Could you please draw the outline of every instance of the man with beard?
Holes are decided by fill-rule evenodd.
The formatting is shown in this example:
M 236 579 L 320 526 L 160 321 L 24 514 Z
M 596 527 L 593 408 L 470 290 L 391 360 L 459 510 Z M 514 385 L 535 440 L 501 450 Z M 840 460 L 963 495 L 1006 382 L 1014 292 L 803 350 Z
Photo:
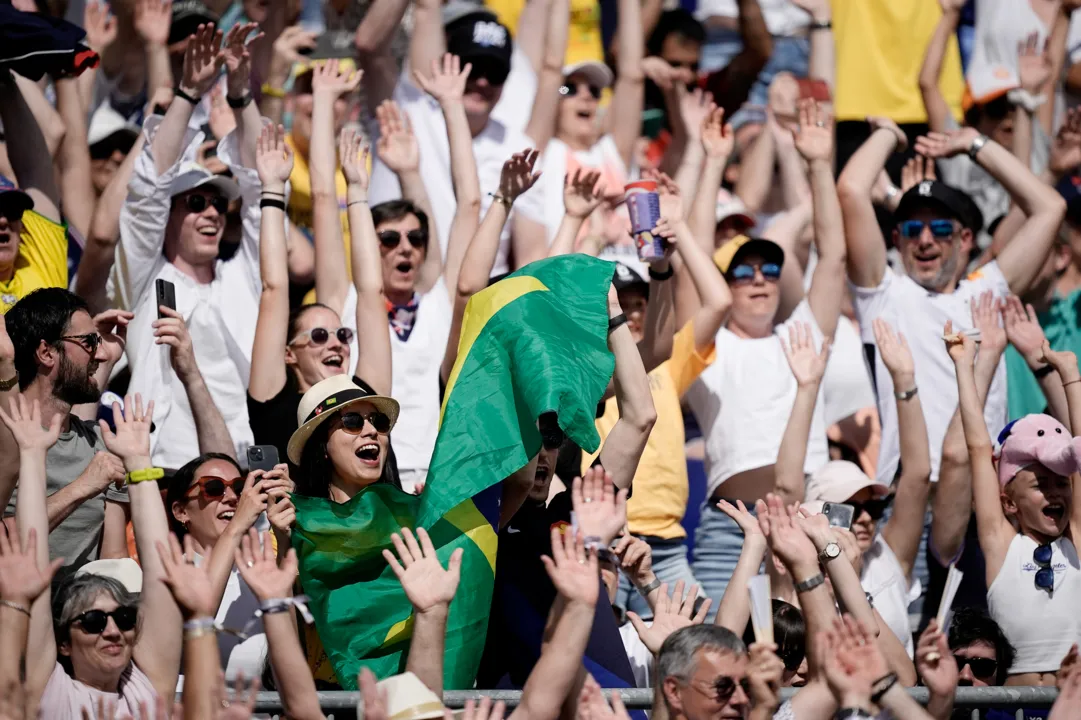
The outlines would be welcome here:
M 105 450 L 94 416 L 101 389 L 124 350 L 125 327 L 133 315 L 114 309 L 92 318 L 84 300 L 62 288 L 46 288 L 31 293 L 12 306 L 0 328 L 0 401 L 7 405 L 20 391 L 31 402 L 40 403 L 43 420 L 59 414 L 63 417 L 59 441 L 47 453 L 47 507 L 50 529 L 49 545 L 52 556 L 65 558 L 62 576 L 101 556 L 126 555 L 124 539 L 127 493 L 115 487 L 125 479 L 122 461 Z M 13 522 L 16 502 L 15 484 L 19 473 L 19 451 L 8 429 L 0 429 L 0 497 L 6 502 L 5 522 Z M 102 541 L 107 518 L 113 531 Z M 7 377 L 9 363 L 14 366 L 14 377 Z M 80 413 L 79 405 L 88 405 L 90 410 Z
M 973 328 L 970 303 L 988 290 L 998 298 L 1010 293 L 1023 296 L 1043 268 L 1065 214 L 1066 204 L 1055 189 L 1045 184 L 1007 150 L 972 128 L 918 138 L 915 150 L 931 160 L 966 154 L 1006 188 L 1027 219 L 996 259 L 957 283 L 964 260 L 962 249 L 979 229 L 980 221 L 971 199 L 964 193 L 936 180 L 923 180 L 904 194 L 896 210 L 892 241 L 901 254 L 902 267 L 892 271 L 886 265 L 886 246 L 871 202 L 871 187 L 893 151 L 903 151 L 907 137 L 891 119 L 871 118 L 872 134 L 847 164 L 838 181 L 847 245 L 847 270 L 855 310 L 876 383 L 881 415 L 882 441 L 878 463 L 877 481 L 892 484 L 899 461 L 898 420 L 893 395 L 920 392 L 929 435 L 933 482 L 937 481 L 945 432 L 958 403 L 953 370 L 941 340 L 942 325 L 948 318 L 959 332 Z M 878 317 L 890 323 L 907 338 L 915 360 L 914 388 L 895 388 L 874 347 L 873 322 Z M 996 437 L 1006 422 L 1006 367 L 1001 359 L 986 399 L 985 416 L 991 437 Z

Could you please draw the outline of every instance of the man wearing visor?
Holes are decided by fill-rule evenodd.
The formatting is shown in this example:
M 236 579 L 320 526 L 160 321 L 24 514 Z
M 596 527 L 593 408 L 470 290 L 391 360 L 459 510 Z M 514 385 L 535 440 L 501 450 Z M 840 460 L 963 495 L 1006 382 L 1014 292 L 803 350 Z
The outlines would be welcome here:
M 443 6 L 439 0 L 424 0 L 416 3 L 408 66 L 404 69 L 392 96 L 408 117 L 419 146 L 425 187 L 431 203 L 441 252 L 446 252 L 455 205 L 446 125 L 438 102 L 414 84 L 411 77 L 413 69 L 428 74 L 433 61 L 441 61 L 445 51 L 460 57 L 462 65 L 472 65 L 463 100 L 471 132 L 482 201 L 481 218 L 498 192 L 500 175 L 505 159 L 534 145 L 520 130 L 492 116 L 506 86 L 518 83 L 518 73 L 512 73 L 513 44 L 509 30 L 490 11 L 479 5 L 456 1 Z M 502 236 L 492 275 L 500 275 L 548 254 L 539 193 L 534 189 L 522 195 L 515 202 Z M 396 175 L 376 156 L 374 161 L 369 200 L 373 206 L 402 196 Z M 528 113 L 528 104 L 521 112 Z

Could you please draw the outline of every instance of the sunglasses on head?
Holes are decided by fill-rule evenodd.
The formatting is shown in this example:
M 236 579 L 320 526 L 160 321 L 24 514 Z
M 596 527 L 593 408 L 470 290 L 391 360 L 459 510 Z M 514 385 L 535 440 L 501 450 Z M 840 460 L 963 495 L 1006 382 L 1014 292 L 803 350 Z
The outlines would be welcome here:
M 730 279 L 735 282 L 746 282 L 753 281 L 756 275 L 756 267 L 745 262 L 732 268 L 729 274 Z M 764 263 L 758 268 L 766 280 L 778 280 L 781 275 L 781 266 L 775 263 Z
M 419 229 L 415 229 L 404 233 L 394 230 L 383 230 L 378 233 L 379 242 L 386 248 L 391 249 L 398 247 L 401 241 L 403 234 L 413 248 L 420 249 L 426 246 L 428 239 L 427 233 L 423 230 Z
M 1033 552 L 1033 562 L 1040 566 L 1035 575 L 1034 580 L 1036 588 L 1052 592 L 1054 588 L 1055 577 L 1053 568 L 1051 566 L 1053 552 L 1051 544 L 1041 544 Z
M 204 212 L 208 205 L 213 207 L 218 213 L 222 215 L 226 214 L 229 204 L 228 199 L 220 195 L 208 196 L 196 193 L 187 195 L 185 199 L 186 206 L 189 211 L 197 214 Z
M 218 476 L 204 476 L 195 480 L 189 491 L 189 499 L 197 495 L 208 501 L 222 499 L 225 495 L 227 487 L 231 487 L 235 495 L 239 497 L 244 487 L 245 478 L 242 476 L 229 480 L 224 479 Z M 190 492 L 192 488 L 198 491 L 194 494 Z
M 389 416 L 380 411 L 376 410 L 371 412 L 366 415 L 358 412 L 350 412 L 342 413 L 341 417 L 341 421 L 343 429 L 352 434 L 359 434 L 362 430 L 366 421 L 370 423 L 377 432 L 381 434 L 385 434 L 389 432 L 391 424 Z
M 932 235 L 936 239 L 946 239 L 952 237 L 955 231 L 955 225 L 953 220 L 943 219 L 937 219 L 926 222 L 918 220 L 909 220 L 905 221 L 900 224 L 900 234 L 906 238 L 916 238 L 920 236 L 925 226 L 928 226 Z
M 326 343 L 330 338 L 332 331 L 321 327 L 316 327 L 298 334 L 289 344 L 292 345 L 303 338 L 309 338 L 311 344 L 315 346 L 320 346 Z M 341 327 L 332 332 L 335 336 L 342 344 L 347 345 L 351 342 L 354 336 L 354 332 L 351 328 L 345 327 Z
M 848 504 L 854 508 L 853 519 L 858 519 L 862 512 L 866 511 L 872 520 L 876 521 L 882 518 L 886 510 L 891 505 L 893 498 L 893 494 L 885 498 L 866 501 L 862 503 L 848 501 Z
M 134 629 L 137 621 L 137 608 L 130 606 L 121 606 L 110 612 L 96 609 L 85 612 L 73 619 L 72 624 L 78 624 L 84 632 L 95 635 L 100 634 L 106 629 L 110 616 L 119 630 L 125 632 Z
M 590 94 L 594 100 L 599 100 L 603 90 L 598 86 L 582 82 L 572 83 L 567 82 L 560 86 L 559 93 L 562 96 L 575 96 L 583 86 L 587 88 Z
M 993 677 L 997 670 L 997 662 L 995 659 L 979 657 L 965 657 L 955 654 L 954 656 L 959 672 L 963 671 L 964 668 L 967 664 L 971 669 L 972 675 L 981 679 Z
M 102 341 L 102 336 L 98 333 L 90 333 L 81 335 L 69 335 L 61 336 L 58 340 L 65 341 L 69 341 L 78 344 L 86 350 L 89 355 L 94 356 L 98 348 Z

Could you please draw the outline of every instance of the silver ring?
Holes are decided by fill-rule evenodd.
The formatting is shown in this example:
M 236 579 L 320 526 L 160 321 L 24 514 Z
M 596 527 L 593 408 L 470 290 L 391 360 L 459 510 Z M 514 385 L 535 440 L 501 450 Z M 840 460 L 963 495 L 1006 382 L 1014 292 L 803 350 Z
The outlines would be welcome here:
M 254 562 L 252 561 L 247 561 L 246 564 L 249 569 L 253 567 L 254 566 Z
M 230 702 L 226 700 L 221 700 L 221 706 L 226 709 L 230 707 Z
M 586 503 L 590 503 L 594 500 L 592 499 L 594 498 L 588 497 L 584 499 L 585 504 Z
M 816 124 L 817 127 L 825 127 L 825 123 L 822 121 L 817 121 Z

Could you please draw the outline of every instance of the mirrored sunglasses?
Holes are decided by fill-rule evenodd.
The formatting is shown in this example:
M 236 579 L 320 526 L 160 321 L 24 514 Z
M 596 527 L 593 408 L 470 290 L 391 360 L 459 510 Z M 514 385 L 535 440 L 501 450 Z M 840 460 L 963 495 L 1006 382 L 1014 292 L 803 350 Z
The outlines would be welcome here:
M 746 282 L 753 281 L 756 274 L 756 270 L 755 266 L 745 263 L 736 266 L 730 270 L 729 276 L 732 281 L 739 282 Z M 780 265 L 773 263 L 764 263 L 760 267 L 763 277 L 767 280 L 778 280 L 781 275 L 781 269 Z
M 922 233 L 924 227 L 928 226 L 933 237 L 940 240 L 952 237 L 955 231 L 955 225 L 954 221 L 945 219 L 932 220 L 927 223 L 917 220 L 909 220 L 905 221 L 900 224 L 900 233 L 903 237 L 911 239 L 919 237 Z

